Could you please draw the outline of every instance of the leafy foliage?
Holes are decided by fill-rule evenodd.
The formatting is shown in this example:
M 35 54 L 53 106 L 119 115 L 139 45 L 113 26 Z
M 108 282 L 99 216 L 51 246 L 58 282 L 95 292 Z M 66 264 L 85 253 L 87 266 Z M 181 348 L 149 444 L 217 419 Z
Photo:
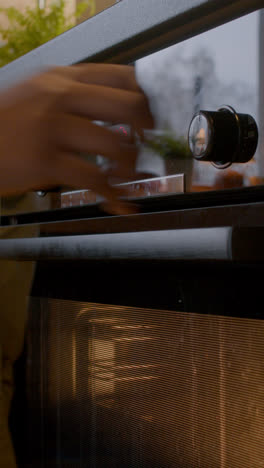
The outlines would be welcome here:
M 67 17 L 65 11 L 66 4 L 65 0 L 59 0 L 53 3 L 49 7 L 42 9 L 37 6 L 34 8 L 27 7 L 24 13 L 14 7 L 0 8 L 0 13 L 5 14 L 8 20 L 8 25 L 5 29 L 0 27 L 0 35 L 4 43 L 0 50 L 0 67 L 5 65 L 35 48 L 43 44 L 66 31 L 75 25 L 75 20 L 81 16 L 88 7 L 91 17 L 95 12 L 95 0 L 87 0 L 82 2 L 77 5 L 75 13 Z
M 183 137 L 178 137 L 173 133 L 168 130 L 161 131 L 155 130 L 150 132 L 146 132 L 145 137 L 145 144 L 150 148 L 156 152 L 164 159 L 183 158 L 183 159 L 192 157 L 189 147 L 186 141 Z

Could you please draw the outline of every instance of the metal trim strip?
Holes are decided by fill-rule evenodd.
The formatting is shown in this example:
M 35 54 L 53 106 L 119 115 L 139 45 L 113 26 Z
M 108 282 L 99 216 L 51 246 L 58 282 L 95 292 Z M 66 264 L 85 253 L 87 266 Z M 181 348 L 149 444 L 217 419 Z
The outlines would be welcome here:
M 188 0 L 143 0 L 122 0 L 122 1 L 84 22 L 4 67 L 0 71 L 0 89 L 7 87 L 28 76 L 51 66 L 64 66 L 87 61 L 100 61 L 122 63 L 127 63 L 155 51 L 184 40 L 199 33 L 228 21 L 264 7 L 264 0 Z

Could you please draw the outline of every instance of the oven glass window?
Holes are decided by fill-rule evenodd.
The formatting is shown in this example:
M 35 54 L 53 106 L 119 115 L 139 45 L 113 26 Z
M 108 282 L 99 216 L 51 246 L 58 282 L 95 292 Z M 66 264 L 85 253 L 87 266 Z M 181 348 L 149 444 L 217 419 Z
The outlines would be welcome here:
M 151 178 L 161 178 L 158 182 L 151 185 L 149 181 L 130 185 L 135 196 L 148 196 L 167 193 L 190 192 L 201 192 L 259 185 L 263 184 L 264 168 L 264 155 L 262 150 L 263 106 L 264 99 L 263 82 L 263 29 L 264 25 L 262 12 L 256 12 L 225 24 L 180 43 L 169 47 L 138 60 L 134 64 L 138 81 L 146 93 L 155 119 L 156 131 L 140 149 L 137 163 L 138 179 L 143 180 L 142 174 Z M 209 160 L 196 160 L 191 153 L 188 143 L 189 126 L 194 115 L 202 110 L 217 112 L 224 106 L 230 106 L 239 114 L 249 115 L 255 120 L 259 133 L 255 143 L 248 154 L 248 159 L 243 157 L 243 145 L 235 144 L 234 152 L 229 146 L 230 136 L 227 129 L 210 132 L 210 142 L 211 148 Z M 89 191 L 65 192 L 61 197 L 61 207 L 71 206 L 93 202 L 95 198 Z M 185 182 L 184 187 L 174 178 L 176 174 L 184 174 Z M 120 132 L 129 131 L 124 125 L 119 124 Z M 216 162 L 227 161 L 227 164 L 212 164 L 216 157 Z M 98 158 L 98 164 L 106 164 L 105 159 Z M 246 132 L 246 141 L 252 129 Z
M 208 468 L 246 468 L 261 467 L 263 462 L 264 438 L 263 388 L 264 322 L 258 319 L 120 306 L 51 299 L 33 298 L 31 306 L 31 316 L 28 343 L 28 389 L 30 405 L 28 442 L 31 454 L 37 467 L 48 467 L 143 468 Z
M 264 20 L 263 9 L 230 22 L 140 59 L 133 63 L 138 81 L 148 97 L 156 125 L 155 132 L 145 137 L 145 144 L 141 143 L 136 164 L 136 180 L 130 181 L 129 196 L 136 197 L 145 197 L 176 193 L 188 192 L 192 193 L 262 185 L 264 180 L 263 127 L 264 89 L 263 85 L 264 79 Z M 3 199 L 1 203 L 1 215 L 11 215 L 15 213 L 36 212 L 76 206 L 93 204 L 99 201 L 98 195 L 88 190 L 71 191 L 64 188 L 63 193 L 53 193 L 42 199 L 35 194 L 10 200 Z M 206 142 L 208 160 L 195 159 L 190 151 L 188 133 L 193 116 L 203 110 L 217 114 L 207 135 Z M 109 166 L 109 162 L 101 155 L 86 155 L 82 155 L 103 169 Z M 225 106 L 231 107 L 237 113 L 232 115 L 232 110 L 220 112 L 224 122 L 216 126 L 216 120 L 219 116 L 219 109 Z M 112 130 L 129 133 L 130 129 L 121 122 Z M 249 117 L 243 117 L 239 124 L 239 128 L 229 126 L 230 118 L 236 126 L 236 114 Z M 110 183 L 128 183 L 128 180 L 119 179 Z M 253 118 L 259 131 L 251 126 Z M 194 156 L 200 156 L 200 152 L 194 151 Z M 111 0 L 108 6 L 115 2 Z M 108 125 L 110 123 L 96 122 Z
M 255 119 L 261 130 L 262 110 L 259 104 L 262 97 L 262 37 L 262 14 L 257 12 L 231 22 L 141 59 L 136 62 L 137 77 L 141 85 L 148 95 L 152 111 L 155 117 L 157 127 L 162 130 L 180 143 L 187 142 L 189 126 L 193 116 L 201 110 L 216 111 L 224 105 L 232 106 L 238 113 L 250 114 Z M 257 178 L 263 175 L 264 156 L 261 152 L 261 146 L 258 146 L 255 157 L 245 164 L 234 164 L 224 170 L 217 169 L 209 162 L 194 160 L 186 154 L 180 144 L 173 149 L 171 143 L 171 152 L 165 149 L 163 153 L 163 167 L 160 174 L 174 174 L 181 171 L 185 173 L 187 178 L 187 191 L 197 191 L 253 185 L 262 181 Z M 219 141 L 215 144 L 220 145 L 227 136 L 225 132 L 215 135 L 215 142 L 219 135 Z M 224 147 L 223 152 L 229 151 Z M 223 160 L 226 154 L 222 154 Z

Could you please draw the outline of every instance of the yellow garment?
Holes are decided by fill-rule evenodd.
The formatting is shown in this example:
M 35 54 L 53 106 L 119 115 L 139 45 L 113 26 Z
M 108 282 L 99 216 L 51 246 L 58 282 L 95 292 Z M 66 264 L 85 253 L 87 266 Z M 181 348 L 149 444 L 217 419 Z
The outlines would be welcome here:
M 13 363 L 19 356 L 22 350 L 24 341 L 24 334 L 27 317 L 28 296 L 30 292 L 35 266 L 34 262 L 23 262 L 0 260 L 0 468 L 16 468 L 16 463 L 11 440 L 8 428 L 8 417 L 13 391 Z M 34 194 L 30 194 L 22 198 L 17 199 L 16 203 L 5 205 L 5 211 L 32 211 L 38 207 L 43 201 Z M 0 228 L 0 237 L 3 239 L 17 237 L 34 237 L 38 236 L 38 226 L 24 226 L 26 227 L 6 228 Z

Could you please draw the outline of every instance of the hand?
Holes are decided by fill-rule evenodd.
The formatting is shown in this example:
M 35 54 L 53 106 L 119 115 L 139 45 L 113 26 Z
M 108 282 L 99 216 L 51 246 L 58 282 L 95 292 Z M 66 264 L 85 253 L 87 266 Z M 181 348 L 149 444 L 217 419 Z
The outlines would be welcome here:
M 81 153 L 101 154 L 113 161 L 117 168 L 116 175 L 129 178 L 134 173 L 137 154 L 137 148 L 129 138 L 93 123 L 94 120 L 127 124 L 140 132 L 144 128 L 153 128 L 153 120 L 149 110 L 147 99 L 135 80 L 134 68 L 129 66 L 91 63 L 66 67 L 57 67 L 35 76 L 0 94 L 0 196 L 10 196 L 34 190 L 51 188 L 57 186 L 65 186 L 77 189 L 90 189 L 107 199 L 107 211 L 118 213 L 130 212 L 129 204 L 120 201 L 119 197 L 124 195 L 124 191 L 109 184 L 108 177 L 96 166 L 77 156 Z

